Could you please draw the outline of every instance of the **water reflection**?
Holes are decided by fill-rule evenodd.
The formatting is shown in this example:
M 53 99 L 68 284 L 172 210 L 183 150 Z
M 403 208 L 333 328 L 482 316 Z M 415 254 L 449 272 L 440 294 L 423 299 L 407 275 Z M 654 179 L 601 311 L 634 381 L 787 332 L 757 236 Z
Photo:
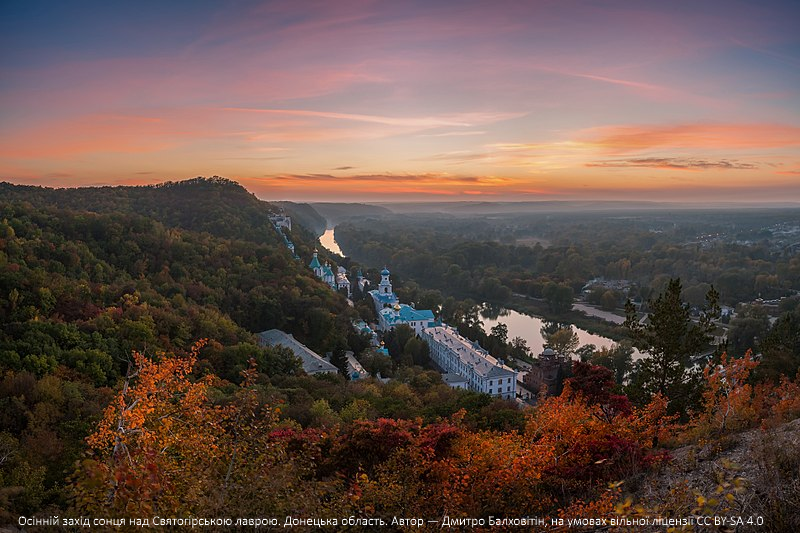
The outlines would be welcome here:
M 328 228 L 319 239 L 323 247 L 330 251 L 343 257 L 346 255 L 342 252 L 337 243 L 334 236 L 334 228 Z
M 484 330 L 487 334 L 491 333 L 491 328 L 502 322 L 508 327 L 508 340 L 519 337 L 525 340 L 533 355 L 538 355 L 543 351 L 545 342 L 542 333 L 543 327 L 547 331 L 554 328 L 563 327 L 571 327 L 577 334 L 581 345 L 592 344 L 598 348 L 605 347 L 609 348 L 616 344 L 613 340 L 602 336 L 590 333 L 571 324 L 556 323 L 534 316 L 526 315 L 510 309 L 484 304 L 481 314 L 484 326 Z M 635 349 L 633 356 L 634 360 L 640 358 L 641 354 Z

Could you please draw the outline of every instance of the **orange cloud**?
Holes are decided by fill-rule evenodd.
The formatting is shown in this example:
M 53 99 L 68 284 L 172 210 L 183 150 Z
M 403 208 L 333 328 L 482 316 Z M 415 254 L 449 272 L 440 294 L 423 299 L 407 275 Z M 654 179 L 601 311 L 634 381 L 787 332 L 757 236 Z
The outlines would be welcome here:
M 723 160 L 685 159 L 675 158 L 646 157 L 648 158 L 636 158 L 621 160 L 611 160 L 585 163 L 585 167 L 614 168 L 651 168 L 673 170 L 697 171 L 702 170 L 754 170 L 759 168 L 759 166 L 751 163 L 745 163 L 737 161 Z
M 8 131 L 0 133 L 0 157 L 17 158 L 49 158 L 68 157 L 88 153 L 108 152 L 125 153 L 136 153 L 158 151 L 177 145 L 188 137 L 196 137 L 203 134 L 196 123 L 191 126 L 187 123 L 183 125 L 158 117 L 111 114 L 93 114 L 72 119 L 48 122 L 19 131 Z
M 612 126 L 588 129 L 583 132 L 587 144 L 611 153 L 621 153 L 660 148 L 721 149 L 755 149 L 800 146 L 800 127 L 778 124 L 711 124 L 698 123 L 666 126 Z
M 390 195 L 410 196 L 419 195 L 460 196 L 490 195 L 494 196 L 506 194 L 509 186 L 513 188 L 517 183 L 510 179 L 491 176 L 466 176 L 443 173 L 428 173 L 426 174 L 372 174 L 341 176 L 326 174 L 297 174 L 239 178 L 247 186 L 268 196 L 277 194 L 301 196 L 311 194 L 333 197 L 342 195 L 342 191 L 347 191 L 347 195 L 379 197 Z

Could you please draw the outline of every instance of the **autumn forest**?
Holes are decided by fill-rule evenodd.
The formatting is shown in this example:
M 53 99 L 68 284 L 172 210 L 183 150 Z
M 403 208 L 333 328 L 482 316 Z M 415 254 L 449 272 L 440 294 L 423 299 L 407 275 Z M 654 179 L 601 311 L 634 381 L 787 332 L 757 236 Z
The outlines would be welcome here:
M 722 296 L 711 290 L 701 319 L 692 318 L 678 279 L 648 294 L 650 321 L 641 323 L 634 308 L 619 332 L 651 357 L 620 367 L 613 351 L 576 352 L 558 395 L 544 395 L 527 405 L 445 385 L 427 356 L 427 345 L 402 327 L 384 338 L 390 356 L 378 355 L 352 326 L 354 319 L 374 320 L 363 294 L 353 294 L 354 305 L 325 285 L 288 250 L 267 217 L 283 209 L 257 199 L 238 184 L 218 177 L 155 186 L 57 189 L 0 184 L 0 523 L 16 524 L 19 517 L 105 518 L 208 517 L 296 519 L 363 519 L 356 525 L 337 524 L 332 530 L 368 530 L 382 519 L 391 530 L 392 517 L 436 520 L 550 518 L 618 518 L 710 516 L 762 516 L 765 524 L 758 530 L 785 531 L 798 527 L 800 456 L 781 442 L 796 442 L 800 412 L 798 311 L 788 309 L 763 336 L 758 352 L 716 350 L 708 365 L 689 365 L 680 354 L 707 350 Z M 405 297 L 437 309 L 441 317 L 509 361 L 528 361 L 535 353 L 495 331 L 484 333 L 469 289 L 437 283 L 441 270 L 416 278 L 413 264 L 398 260 Z M 255 333 L 272 328 L 286 330 L 319 354 L 352 351 L 371 375 L 354 381 L 342 374 L 306 375 L 290 349 L 259 346 Z M 356 258 L 342 258 L 319 248 L 325 259 L 370 274 L 381 254 L 352 245 Z M 571 278 L 543 270 L 554 250 L 532 249 L 519 262 L 540 259 L 539 282 L 569 286 Z M 318 245 L 315 232 L 296 223 L 290 233 L 298 256 L 306 259 Z M 498 259 L 494 297 L 521 290 Z M 717 465 L 707 480 L 687 481 L 702 463 Z M 745 465 L 726 458 L 738 449 L 750 455 Z M 461 248 L 505 245 L 475 239 Z M 353 243 L 356 227 L 347 226 L 341 241 Z M 478 262 L 465 260 L 462 267 L 476 276 Z M 489 293 L 486 281 L 470 285 Z

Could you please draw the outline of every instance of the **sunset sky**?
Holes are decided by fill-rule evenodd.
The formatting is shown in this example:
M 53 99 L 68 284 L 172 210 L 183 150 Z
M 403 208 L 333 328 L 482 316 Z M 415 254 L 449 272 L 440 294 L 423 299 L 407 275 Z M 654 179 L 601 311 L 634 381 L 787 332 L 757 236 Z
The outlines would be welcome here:
M 71 2 L 5 2 L 0 19 L 0 181 L 53 186 L 140 184 L 215 175 L 235 179 L 263 199 L 313 201 L 630 199 L 800 202 L 800 2 L 718 0 L 600 1 L 319 1 L 199 1 Z

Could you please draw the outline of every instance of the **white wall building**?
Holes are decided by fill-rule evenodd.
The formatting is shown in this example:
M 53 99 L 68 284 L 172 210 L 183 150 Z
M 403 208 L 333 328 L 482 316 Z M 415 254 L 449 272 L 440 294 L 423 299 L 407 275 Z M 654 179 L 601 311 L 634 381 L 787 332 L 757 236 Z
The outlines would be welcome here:
M 339 266 L 337 270 L 336 277 L 336 282 L 338 290 L 346 290 L 347 297 L 350 298 L 351 296 L 351 285 L 349 279 L 346 274 L 344 267 Z
M 435 317 L 432 310 L 418 310 L 406 304 L 400 304 L 397 295 L 393 292 L 389 270 L 385 268 L 381 273 L 381 280 L 377 289 L 368 292 L 372 298 L 378 318 L 378 330 L 386 332 L 402 324 L 410 326 L 416 334 L 421 335 L 423 328 L 435 326 Z
M 278 228 L 284 227 L 291 231 L 292 227 L 291 221 L 291 217 L 279 214 L 269 215 L 269 219 L 277 229 Z
M 459 334 L 454 328 L 444 325 L 424 329 L 421 334 L 421 338 L 427 342 L 429 346 L 431 359 L 439 366 L 444 373 L 461 375 L 465 380 L 469 389 L 507 399 L 516 399 L 516 371 L 506 365 L 492 356 L 476 342 L 472 342 Z

